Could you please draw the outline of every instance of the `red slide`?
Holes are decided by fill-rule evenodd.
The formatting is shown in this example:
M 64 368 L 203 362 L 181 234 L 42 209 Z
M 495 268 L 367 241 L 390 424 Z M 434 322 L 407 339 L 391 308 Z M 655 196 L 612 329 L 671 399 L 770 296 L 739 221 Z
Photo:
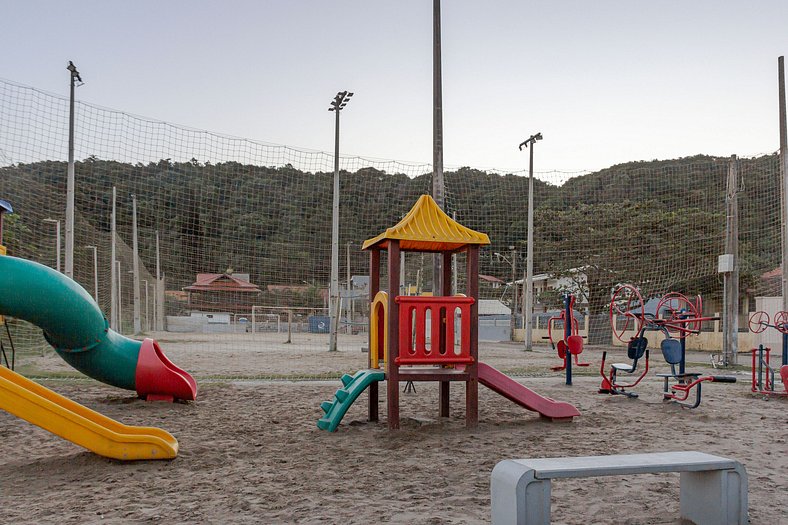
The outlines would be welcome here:
M 478 362 L 478 378 L 480 383 L 501 395 L 529 410 L 537 412 L 542 416 L 555 420 L 568 420 L 580 414 L 576 407 L 566 402 L 556 401 L 540 395 L 492 367 L 483 363 Z

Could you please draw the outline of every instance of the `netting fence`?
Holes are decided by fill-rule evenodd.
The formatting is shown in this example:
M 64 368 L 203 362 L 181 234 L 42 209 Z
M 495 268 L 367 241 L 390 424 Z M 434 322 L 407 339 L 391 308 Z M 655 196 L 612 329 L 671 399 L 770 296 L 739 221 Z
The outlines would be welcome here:
M 74 278 L 92 293 L 95 286 L 92 246 L 97 250 L 98 302 L 109 318 L 112 187 L 116 188 L 121 332 L 133 332 L 132 239 L 131 195 L 137 196 L 142 329 L 227 332 L 227 339 L 253 337 L 256 331 L 281 328 L 289 312 L 298 307 L 298 329 L 322 332 L 330 273 L 333 159 L 331 154 L 225 136 L 160 122 L 78 101 L 75 112 L 76 206 Z M 702 295 L 709 314 L 721 311 L 722 279 L 717 272 L 717 257 L 724 252 L 727 181 L 731 159 L 699 156 L 668 161 L 634 162 L 591 173 L 537 172 L 535 176 L 534 267 L 537 317 L 560 307 L 560 293 L 566 289 L 579 294 L 579 306 L 599 326 L 607 326 L 606 309 L 613 286 L 634 282 L 648 297 L 670 291 Z M 55 221 L 65 224 L 68 99 L 6 81 L 0 81 L 0 197 L 12 203 L 16 213 L 6 218 L 5 242 L 10 254 L 56 267 L 58 257 Z M 369 258 L 359 249 L 363 241 L 396 224 L 422 194 L 432 192 L 432 165 L 352 157 L 340 157 L 340 284 L 344 297 L 344 328 L 364 330 L 367 301 L 364 290 Z M 492 244 L 481 253 L 481 298 L 521 313 L 527 230 L 528 177 L 526 172 L 511 173 L 462 167 L 445 169 L 446 212 L 464 225 L 489 234 Z M 739 159 L 739 233 L 743 327 L 756 295 L 780 295 L 780 181 L 778 156 L 773 153 Z M 407 255 L 405 262 L 406 293 L 431 291 L 432 263 L 430 256 Z M 46 349 L 40 330 L 20 322 L 14 328 L 20 347 Z M 156 234 L 164 289 L 164 326 L 156 324 Z M 229 286 L 241 280 L 253 286 L 242 291 Z M 604 342 L 605 336 L 599 328 L 595 342 Z

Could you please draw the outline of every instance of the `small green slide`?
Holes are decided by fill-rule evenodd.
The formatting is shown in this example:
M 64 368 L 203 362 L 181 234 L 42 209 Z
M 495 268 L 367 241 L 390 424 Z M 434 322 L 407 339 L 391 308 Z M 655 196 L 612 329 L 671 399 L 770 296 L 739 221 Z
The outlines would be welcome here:
M 325 401 L 320 405 L 325 415 L 317 421 L 318 428 L 331 432 L 335 431 L 348 409 L 363 391 L 372 383 L 385 380 L 385 373 L 380 370 L 371 370 L 360 370 L 354 375 L 344 374 L 341 379 L 343 387 L 337 390 L 333 401 Z

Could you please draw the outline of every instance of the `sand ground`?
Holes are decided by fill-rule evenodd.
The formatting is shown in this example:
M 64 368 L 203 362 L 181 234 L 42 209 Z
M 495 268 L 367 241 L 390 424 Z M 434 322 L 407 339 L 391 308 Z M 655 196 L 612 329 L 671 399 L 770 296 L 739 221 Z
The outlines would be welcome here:
M 327 353 L 327 335 L 294 334 L 292 344 L 283 344 L 284 334 L 221 336 L 155 333 L 170 359 L 196 376 L 200 389 L 196 403 L 143 403 L 134 394 L 87 380 L 40 380 L 46 386 L 127 424 L 160 426 L 178 438 L 181 452 L 174 461 L 122 463 L 102 458 L 0 411 L 0 523 L 402 523 L 425 524 L 490 522 L 489 474 L 497 461 L 513 458 L 592 455 L 682 450 L 696 450 L 738 459 L 748 469 L 750 521 L 754 524 L 788 524 L 788 399 L 764 399 L 749 392 L 749 370 L 739 370 L 737 384 L 705 384 L 703 404 L 694 411 L 661 401 L 661 381 L 651 373 L 638 388 L 639 400 L 597 394 L 601 349 L 588 348 L 582 356 L 593 365 L 576 372 L 573 387 L 565 386 L 563 376 L 548 370 L 558 359 L 547 347 L 525 354 L 518 343 L 482 343 L 479 359 L 510 374 L 541 394 L 575 404 L 583 415 L 571 423 L 551 423 L 480 386 L 480 425 L 474 430 L 464 428 L 464 386 L 452 385 L 452 417 L 438 418 L 437 384 L 419 382 L 416 393 L 401 395 L 402 431 L 388 432 L 385 417 L 385 388 L 381 389 L 381 422 L 366 423 L 367 397 L 365 393 L 350 410 L 336 433 L 330 434 L 317 429 L 321 401 L 332 399 L 340 374 L 366 368 L 365 336 L 340 336 L 340 352 Z M 641 524 L 678 523 L 678 474 L 557 481 L 553 486 L 553 523 Z M 64 372 L 72 370 L 55 355 L 25 359 L 25 370 Z M 708 355 L 690 353 L 688 370 L 708 370 Z M 660 357 L 651 359 L 654 372 L 667 370 Z

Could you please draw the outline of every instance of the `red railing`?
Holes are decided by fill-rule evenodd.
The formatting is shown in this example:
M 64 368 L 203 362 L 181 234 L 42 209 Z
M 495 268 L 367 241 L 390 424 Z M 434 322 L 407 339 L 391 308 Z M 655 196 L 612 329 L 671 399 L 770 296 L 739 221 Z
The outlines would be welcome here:
M 469 364 L 474 361 L 470 354 L 471 345 L 470 332 L 471 314 L 470 309 L 475 299 L 461 296 L 435 297 L 411 296 L 399 296 L 394 299 L 399 304 L 399 355 L 394 362 L 398 365 L 431 364 Z M 455 314 L 459 309 L 460 341 L 459 346 L 455 345 Z M 427 316 L 429 311 L 430 321 L 430 343 L 428 346 L 426 339 Z

